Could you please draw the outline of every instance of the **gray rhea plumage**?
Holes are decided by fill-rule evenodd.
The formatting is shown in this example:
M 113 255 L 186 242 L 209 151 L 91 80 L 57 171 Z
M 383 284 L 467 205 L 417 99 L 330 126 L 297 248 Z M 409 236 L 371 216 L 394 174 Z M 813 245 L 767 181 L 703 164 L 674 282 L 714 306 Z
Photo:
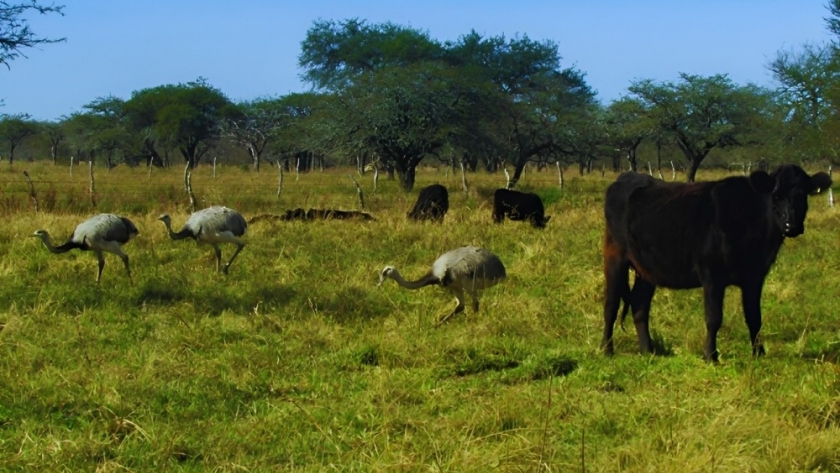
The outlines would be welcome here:
M 52 244 L 49 233 L 45 230 L 37 230 L 32 236 L 40 238 L 46 247 L 53 253 L 62 253 L 75 249 L 95 252 L 98 259 L 98 272 L 96 282 L 100 282 L 102 273 L 105 263 L 103 252 L 108 252 L 118 256 L 123 260 L 130 282 L 131 276 L 128 256 L 122 251 L 121 247 L 139 234 L 138 229 L 128 218 L 108 213 L 102 213 L 94 216 L 78 225 L 69 239 L 63 244 L 57 247 Z
M 187 238 L 192 238 L 197 242 L 211 245 L 214 249 L 217 262 L 216 269 L 226 274 L 232 263 L 246 244 L 241 238 L 247 232 L 247 223 L 243 216 L 234 210 L 223 206 L 215 206 L 192 213 L 180 231 L 173 232 L 171 226 L 171 217 L 167 214 L 163 214 L 159 218 L 165 225 L 171 239 L 176 240 Z M 225 266 L 221 268 L 221 243 L 231 243 L 237 245 L 237 249 Z
M 439 285 L 449 290 L 457 298 L 457 304 L 453 312 L 440 319 L 439 324 L 445 322 L 454 315 L 463 311 L 465 306 L 465 292 L 471 296 L 474 313 L 478 311 L 480 291 L 494 286 L 506 278 L 506 270 L 500 259 L 493 253 L 485 249 L 472 246 L 465 246 L 443 254 L 434 262 L 430 271 L 418 280 L 408 281 L 403 278 L 397 269 L 391 266 L 387 266 L 380 272 L 379 285 L 383 283 L 386 278 L 394 279 L 400 286 L 410 289 L 416 289 L 430 285 Z

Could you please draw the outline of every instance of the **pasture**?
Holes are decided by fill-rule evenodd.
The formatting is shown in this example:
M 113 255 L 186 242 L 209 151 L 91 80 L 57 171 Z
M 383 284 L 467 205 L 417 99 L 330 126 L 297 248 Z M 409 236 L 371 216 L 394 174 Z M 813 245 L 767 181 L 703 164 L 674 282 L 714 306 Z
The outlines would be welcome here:
M 460 175 L 429 169 L 418 170 L 416 190 L 408 195 L 382 176 L 374 193 L 370 173 L 361 177 L 346 168 L 286 176 L 278 198 L 276 172 L 267 167 L 260 174 L 236 166 L 196 169 L 191 180 L 199 206 L 227 205 L 250 217 L 300 207 L 359 209 L 351 172 L 363 187 L 366 209 L 377 221 L 259 221 L 248 227 L 247 244 L 226 276 L 215 272 L 213 250 L 190 241 L 170 241 L 158 216 L 167 211 L 178 229 L 189 214 L 181 169 L 95 169 L 97 208 L 89 197 L 87 169 L 27 163 L 2 164 L 0 249 L 0 471 L 498 471 L 757 472 L 840 471 L 840 252 L 840 208 L 829 208 L 824 194 L 812 198 L 804 236 L 786 241 L 767 280 L 762 301 L 766 357 L 753 360 L 736 287 L 727 291 L 718 365 L 705 364 L 702 291 L 657 290 L 651 314 L 652 334 L 667 356 L 639 356 L 632 322 L 616 332 L 616 356 L 607 358 L 598 351 L 603 328 L 603 281 L 601 251 L 604 190 L 616 174 L 567 175 L 564 190 L 558 190 L 556 172 L 527 172 L 518 189 L 540 194 L 552 219 L 542 231 L 522 222 L 492 223 L 492 191 L 504 183 L 503 175 L 469 174 L 469 194 L 462 191 Z M 484 293 L 479 315 L 469 309 L 435 330 L 435 318 L 451 310 L 455 299 L 437 286 L 409 292 L 390 280 L 376 288 L 378 271 L 390 263 L 410 279 L 423 275 L 442 252 L 467 244 L 486 247 L 501 257 L 509 279 Z M 134 284 L 130 285 L 119 259 L 108 253 L 101 285 L 95 284 L 96 258 L 90 253 L 50 254 L 31 233 L 47 228 L 62 243 L 82 219 L 102 211 L 131 217 L 141 234 L 123 248 L 130 257 Z M 450 190 L 450 209 L 443 224 L 410 222 L 406 218 L 420 188 L 438 181 Z M 28 170 L 39 199 L 36 213 L 22 171 Z

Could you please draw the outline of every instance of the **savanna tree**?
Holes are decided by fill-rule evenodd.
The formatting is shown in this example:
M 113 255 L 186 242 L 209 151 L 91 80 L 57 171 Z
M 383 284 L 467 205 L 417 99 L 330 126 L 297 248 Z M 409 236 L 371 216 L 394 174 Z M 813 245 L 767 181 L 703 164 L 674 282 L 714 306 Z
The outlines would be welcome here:
M 688 182 L 694 182 L 699 165 L 713 149 L 756 143 L 771 106 L 771 93 L 755 85 L 738 86 L 726 75 L 721 74 L 705 77 L 682 73 L 678 82 L 667 82 L 657 83 L 651 80 L 635 80 L 629 89 L 632 98 L 639 101 L 646 111 L 647 119 L 656 123 L 659 130 L 679 147 L 688 162 L 689 169 L 687 174 Z
M 237 109 L 223 93 L 201 79 L 185 84 L 165 85 L 133 92 L 124 109 L 129 131 L 140 135 L 145 151 L 152 159 L 161 160 L 157 146 L 168 146 L 178 150 L 190 168 L 195 167 L 210 149 L 214 147 L 221 136 L 223 123 L 237 115 Z
M 4 115 L 0 116 L 0 142 L 5 142 L 9 153 L 9 164 L 14 163 L 15 153 L 18 146 L 25 139 L 36 134 L 39 129 L 38 124 L 27 114 L 16 114 L 12 115 Z

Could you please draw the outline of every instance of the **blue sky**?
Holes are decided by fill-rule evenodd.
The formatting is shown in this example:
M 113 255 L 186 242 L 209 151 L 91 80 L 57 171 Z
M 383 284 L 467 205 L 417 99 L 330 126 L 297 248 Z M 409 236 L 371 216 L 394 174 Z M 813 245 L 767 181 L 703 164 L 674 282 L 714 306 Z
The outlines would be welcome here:
M 133 91 L 165 84 L 183 83 L 203 77 L 235 101 L 304 91 L 309 86 L 301 82 L 297 59 L 306 32 L 316 19 L 365 19 L 371 23 L 391 22 L 426 31 L 435 40 L 453 40 L 473 29 L 486 36 L 527 34 L 532 40 L 552 40 L 558 44 L 563 66 L 575 66 L 586 74 L 586 79 L 605 103 L 620 97 L 634 79 L 675 80 L 680 72 L 707 75 L 726 72 L 738 84 L 774 85 L 765 65 L 782 49 L 797 49 L 805 43 L 823 43 L 831 38 L 825 27 L 826 3 L 822 0 L 534 0 L 523 2 L 488 0 L 481 1 L 431 0 L 416 2 L 373 0 L 308 0 L 293 2 L 258 0 L 64 0 L 66 16 L 34 17 L 30 23 L 37 34 L 52 37 L 66 37 L 68 41 L 25 51 L 27 57 L 12 62 L 10 71 L 0 67 L 0 114 L 28 113 L 37 120 L 57 120 L 99 97 L 111 95 L 127 99 Z

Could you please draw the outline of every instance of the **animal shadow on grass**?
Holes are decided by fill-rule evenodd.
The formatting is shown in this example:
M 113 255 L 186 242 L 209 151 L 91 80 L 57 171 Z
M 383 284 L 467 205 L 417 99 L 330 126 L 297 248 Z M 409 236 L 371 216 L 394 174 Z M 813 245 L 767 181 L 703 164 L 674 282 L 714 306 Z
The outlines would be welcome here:
M 653 346 L 653 351 L 654 355 L 658 356 L 669 357 L 674 355 L 673 345 L 666 340 L 660 333 L 656 331 L 652 331 L 651 335 L 651 339 Z
M 371 299 L 369 291 L 363 290 L 359 288 L 347 288 L 330 295 L 325 301 L 315 300 L 310 303 L 313 307 L 329 316 L 337 323 L 346 323 L 376 319 L 388 316 L 389 312 L 387 307 Z
M 541 361 L 532 368 L 530 375 L 530 379 L 535 381 L 545 379 L 556 376 L 559 377 L 565 376 L 573 372 L 579 366 L 576 360 L 562 356 L 556 356 Z
M 286 305 L 296 297 L 296 292 L 288 287 L 273 285 L 257 285 L 248 287 L 245 291 L 234 295 L 211 285 L 194 288 L 184 287 L 151 280 L 138 295 L 136 303 L 149 305 L 168 306 L 181 302 L 189 302 L 196 312 L 219 316 L 224 310 L 229 310 L 239 314 L 251 314 L 258 305 L 265 310 L 273 310 Z
M 657 331 L 651 329 L 651 339 L 653 346 L 653 356 L 660 356 L 669 357 L 674 355 L 673 345 L 669 342 Z M 627 333 L 633 332 L 632 338 L 618 337 L 614 337 L 614 342 L 616 345 L 616 353 L 639 353 L 639 347 L 637 338 L 632 329 Z

